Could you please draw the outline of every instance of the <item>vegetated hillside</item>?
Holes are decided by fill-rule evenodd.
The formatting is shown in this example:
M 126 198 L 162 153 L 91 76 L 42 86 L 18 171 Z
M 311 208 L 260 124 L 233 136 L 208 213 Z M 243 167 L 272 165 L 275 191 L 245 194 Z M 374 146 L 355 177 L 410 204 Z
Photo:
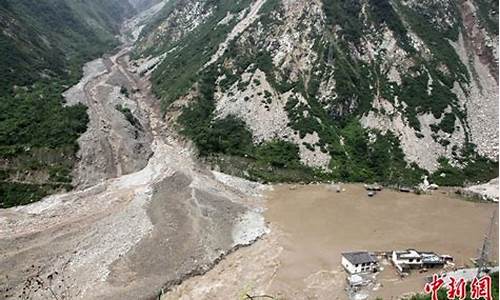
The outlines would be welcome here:
M 3 71 L 0 86 L 1 90 L 10 90 L 13 85 L 27 85 L 45 76 L 69 78 L 78 78 L 80 73 L 80 65 L 116 43 L 114 36 L 118 31 L 120 22 L 123 18 L 132 14 L 133 9 L 128 2 L 119 0 L 106 1 L 86 0 L 82 1 L 68 0 L 43 0 L 39 1 L 21 0 L 9 0 L 0 2 L 0 22 L 2 30 L 0 37 L 0 49 L 4 55 L 0 59 L 0 67 Z
M 330 0 L 284 1 L 279 0 L 229 1 L 178 0 L 168 2 L 159 18 L 145 30 L 136 53 L 144 75 L 151 75 L 154 91 L 160 98 L 167 114 L 175 116 L 181 131 L 195 142 L 202 156 L 222 170 L 251 178 L 272 181 L 328 180 L 375 181 L 397 184 L 415 184 L 426 174 L 437 184 L 460 185 L 468 181 L 483 181 L 497 176 L 498 134 L 498 2 L 482 0 L 356 0 L 352 1 Z
M 119 31 L 121 22 L 134 13 L 134 9 L 127 1 L 117 0 L 104 1 L 92 0 L 6 0 L 0 2 L 0 99 L 0 208 L 31 202 L 57 190 L 71 188 L 71 173 L 77 149 L 76 141 L 79 135 L 85 131 L 88 119 L 85 106 L 63 107 L 63 91 L 76 82 L 80 77 L 83 63 L 118 45 L 115 36 Z

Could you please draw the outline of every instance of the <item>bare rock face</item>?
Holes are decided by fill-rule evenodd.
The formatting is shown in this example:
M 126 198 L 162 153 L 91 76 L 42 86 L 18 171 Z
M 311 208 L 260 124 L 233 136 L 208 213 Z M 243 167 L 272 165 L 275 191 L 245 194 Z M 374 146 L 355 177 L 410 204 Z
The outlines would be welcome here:
M 473 79 L 467 87 L 461 91 L 457 88 L 457 94 L 465 107 L 467 112 L 467 118 L 472 141 L 477 147 L 477 152 L 486 157 L 494 159 L 498 158 L 498 88 L 498 35 L 494 36 L 490 35 L 487 30 L 481 22 L 477 4 L 473 1 L 460 1 L 460 10 L 465 26 L 464 32 L 460 35 L 457 43 L 453 45 L 459 55 L 462 62 L 467 68 Z
M 464 150 L 474 148 L 476 154 L 497 161 L 498 151 L 498 86 L 498 33 L 494 25 L 499 10 L 493 4 L 478 0 L 457 1 L 349 1 L 251 1 L 229 8 L 212 6 L 209 2 L 193 0 L 165 12 L 164 20 L 138 41 L 145 56 L 152 53 L 162 58 L 152 73 L 157 89 L 164 98 L 177 97 L 164 89 L 166 76 L 177 80 L 183 73 L 175 68 L 176 60 L 164 59 L 167 54 L 182 58 L 182 48 L 194 45 L 204 50 L 205 57 L 197 66 L 187 65 L 201 71 L 214 67 L 218 76 L 215 86 L 213 121 L 231 115 L 243 120 L 253 135 L 255 144 L 277 139 L 293 142 L 301 147 L 308 145 L 301 153 L 302 162 L 309 166 L 332 170 L 338 169 L 337 161 L 342 161 L 342 142 L 350 139 L 342 129 L 347 121 L 360 124 L 372 135 L 390 132 L 397 137 L 407 162 L 432 172 L 440 167 L 440 157 L 447 158 L 452 165 L 461 166 L 470 153 Z M 208 38 L 202 26 L 212 26 L 217 33 Z M 196 86 L 179 80 L 178 85 L 185 84 L 196 91 Z M 352 159 L 352 153 L 347 153 L 347 160 Z M 218 44 L 210 44 L 217 36 Z M 185 94 L 193 92 L 186 89 Z

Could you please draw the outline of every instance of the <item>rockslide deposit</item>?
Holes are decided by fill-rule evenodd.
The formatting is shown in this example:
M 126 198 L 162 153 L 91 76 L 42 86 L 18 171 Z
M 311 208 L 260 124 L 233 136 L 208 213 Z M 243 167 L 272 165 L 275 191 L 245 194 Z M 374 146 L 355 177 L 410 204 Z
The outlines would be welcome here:
M 81 102 L 87 105 L 90 121 L 88 131 L 79 139 L 81 161 L 76 171 L 76 184 L 80 187 L 76 191 L 50 196 L 35 204 L 0 211 L 0 298 L 45 299 L 135 299 L 153 298 L 161 291 L 189 276 L 205 272 L 222 257 L 237 247 L 251 243 L 267 231 L 260 209 L 259 196 L 262 186 L 221 174 L 213 173 L 197 163 L 189 146 L 181 142 L 161 116 L 158 103 L 150 93 L 147 78 L 140 78 L 129 70 L 129 53 L 133 41 L 128 41 L 119 50 L 117 54 L 90 62 L 85 67 L 85 76 L 80 83 L 65 93 L 68 105 Z M 135 31 L 142 21 L 153 15 L 157 7 L 132 20 L 124 27 Z M 117 104 L 130 109 L 137 122 L 133 126 L 117 108 Z M 130 91 L 127 96 L 119 92 L 122 86 Z

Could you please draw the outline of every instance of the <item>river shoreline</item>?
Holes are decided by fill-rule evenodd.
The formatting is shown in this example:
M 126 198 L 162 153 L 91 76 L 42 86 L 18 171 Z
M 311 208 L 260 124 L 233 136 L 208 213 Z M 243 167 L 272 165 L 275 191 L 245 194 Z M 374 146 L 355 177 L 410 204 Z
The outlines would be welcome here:
M 253 245 L 232 253 L 204 275 L 191 278 L 175 287 L 161 299 L 167 300 L 188 299 L 219 299 L 223 295 L 229 295 L 229 299 L 237 299 L 243 295 L 269 295 L 279 299 L 348 299 L 345 289 L 346 274 L 340 265 L 340 253 L 347 251 L 385 251 L 411 248 L 453 255 L 455 259 L 456 267 L 472 265 L 470 258 L 475 256 L 492 214 L 498 205 L 494 203 L 468 201 L 454 195 L 449 196 L 435 190 L 432 195 L 418 195 L 385 189 L 373 197 L 368 197 L 363 184 L 350 184 L 342 185 L 343 192 L 337 193 L 330 185 L 320 184 L 299 185 L 289 184 L 272 185 L 265 195 L 265 217 L 271 231 Z M 385 269 L 379 276 L 380 286 L 368 295 L 368 299 L 383 298 L 397 298 L 405 294 L 423 291 L 424 277 L 433 273 L 415 274 L 404 280 L 400 279 L 390 265 L 382 265 Z M 492 249 L 492 259 L 498 262 L 498 250 Z M 495 235 L 492 245 L 499 243 Z

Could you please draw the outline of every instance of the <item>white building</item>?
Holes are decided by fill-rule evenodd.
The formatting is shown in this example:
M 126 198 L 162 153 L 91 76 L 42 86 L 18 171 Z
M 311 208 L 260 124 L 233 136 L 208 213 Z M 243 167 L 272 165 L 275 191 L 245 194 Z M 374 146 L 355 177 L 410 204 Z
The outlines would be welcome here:
M 378 262 L 375 256 L 367 252 L 350 252 L 348 253 L 342 253 L 342 257 L 341 261 L 342 265 L 348 273 L 352 274 L 363 273 L 376 272 L 378 269 Z
M 409 249 L 405 251 L 394 251 L 393 250 L 391 259 L 396 268 L 401 272 L 408 269 L 416 268 L 420 268 L 422 265 L 422 260 L 421 256 L 417 251 L 412 249 Z
M 404 272 L 408 271 L 412 269 L 421 268 L 426 268 L 441 267 L 448 261 L 453 259 L 449 256 L 441 256 L 433 252 L 420 252 L 413 249 L 409 249 L 404 251 L 393 251 L 392 254 L 391 259 L 394 265 L 400 272 Z

